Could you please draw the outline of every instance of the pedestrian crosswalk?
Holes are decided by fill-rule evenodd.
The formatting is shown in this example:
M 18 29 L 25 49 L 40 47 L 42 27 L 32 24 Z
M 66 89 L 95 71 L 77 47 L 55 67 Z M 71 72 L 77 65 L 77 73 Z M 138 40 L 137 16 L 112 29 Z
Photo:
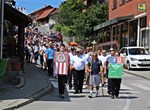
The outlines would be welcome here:
M 126 92 L 124 91 L 129 92 L 130 90 L 131 93 L 136 94 L 142 93 L 144 91 L 150 91 L 150 84 L 148 83 L 144 84 L 144 81 L 143 83 L 139 82 L 134 82 L 136 83 L 131 82 L 126 84 L 124 81 L 121 85 L 121 89 L 120 92 Z M 57 80 L 50 80 L 53 86 L 53 87 L 58 89 L 58 84 Z M 87 87 L 85 84 L 83 87 L 84 91 L 86 91 L 87 93 L 88 89 L 87 91 Z M 107 91 L 107 86 L 106 86 L 102 88 L 105 89 L 103 90 Z
M 145 90 L 150 90 L 150 87 L 147 86 L 139 83 L 131 83 L 132 85 L 138 88 Z

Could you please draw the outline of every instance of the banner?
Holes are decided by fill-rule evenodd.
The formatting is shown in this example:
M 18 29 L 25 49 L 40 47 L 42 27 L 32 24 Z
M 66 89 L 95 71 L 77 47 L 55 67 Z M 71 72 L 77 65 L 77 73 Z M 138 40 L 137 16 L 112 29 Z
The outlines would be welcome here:
M 113 56 L 111 56 L 110 59 L 110 63 L 115 64 L 117 63 L 117 58 Z
M 67 75 L 68 73 L 68 62 L 69 64 L 68 57 L 68 53 L 66 52 L 55 52 L 54 57 L 54 75 L 58 75 L 56 74 L 63 75 Z
M 108 78 L 122 78 L 123 66 L 122 64 L 110 64 L 110 66 L 108 74 Z
M 123 56 L 119 56 L 118 58 L 117 56 L 117 63 L 120 64 L 124 64 L 124 57 Z

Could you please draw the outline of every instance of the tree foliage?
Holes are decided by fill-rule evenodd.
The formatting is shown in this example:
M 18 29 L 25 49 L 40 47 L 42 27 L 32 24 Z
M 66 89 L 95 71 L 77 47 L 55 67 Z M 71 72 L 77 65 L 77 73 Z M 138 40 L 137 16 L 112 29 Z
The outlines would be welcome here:
M 84 5 L 82 0 L 66 0 L 60 7 L 60 12 L 57 16 L 57 22 L 63 26 L 63 27 L 66 26 L 68 31 L 73 32 L 74 32 L 76 37 L 78 41 L 89 38 L 89 36 L 93 36 L 94 35 L 93 28 L 94 26 L 106 21 L 108 18 L 108 3 L 96 4 L 91 7 L 89 7 L 84 13 L 83 10 L 85 9 L 85 5 Z

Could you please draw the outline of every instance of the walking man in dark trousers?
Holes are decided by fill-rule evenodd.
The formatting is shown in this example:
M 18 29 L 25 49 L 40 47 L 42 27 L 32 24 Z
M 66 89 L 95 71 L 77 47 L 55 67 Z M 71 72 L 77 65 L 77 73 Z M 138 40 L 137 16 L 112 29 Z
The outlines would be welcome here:
M 53 43 L 51 42 L 50 41 L 48 49 L 46 51 L 46 56 L 48 69 L 48 73 L 49 77 L 52 76 L 53 76 L 53 62 L 55 49 L 53 47 Z
M 88 63 L 87 60 L 85 58 L 81 58 L 80 56 L 81 52 L 80 54 L 81 49 L 79 48 L 77 48 L 76 51 L 76 55 L 74 56 L 73 57 L 71 61 L 71 70 L 73 70 L 73 74 L 74 84 L 75 94 L 80 93 L 78 92 L 82 93 L 83 82 L 84 80 L 85 70 L 85 66 L 86 68 Z
M 55 67 L 54 71 L 57 75 L 58 73 L 58 83 L 59 91 L 59 95 L 62 99 L 66 96 L 64 95 L 65 89 L 65 84 L 67 79 L 68 69 L 69 57 L 68 52 L 65 52 L 65 45 L 63 44 L 61 44 L 60 48 L 60 52 L 55 52 L 54 65 L 54 69 Z

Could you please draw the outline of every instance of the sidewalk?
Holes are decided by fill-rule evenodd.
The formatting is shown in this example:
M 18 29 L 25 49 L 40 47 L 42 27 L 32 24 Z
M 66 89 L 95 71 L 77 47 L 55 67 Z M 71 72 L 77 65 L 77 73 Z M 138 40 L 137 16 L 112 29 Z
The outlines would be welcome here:
M 25 83 L 23 87 L 18 89 L 14 88 L 13 85 L 9 84 L 6 84 L 0 83 L 0 110 L 12 110 L 19 107 L 23 106 L 35 100 L 36 100 L 44 95 L 48 93 L 52 90 L 52 85 L 48 79 L 48 77 L 46 75 L 47 72 L 45 72 L 39 68 L 37 67 L 33 64 L 26 64 L 25 62 L 25 73 L 22 73 L 21 76 L 25 78 L 25 82 L 21 82 L 24 83 Z
M 150 69 L 142 69 L 134 70 L 130 70 L 124 69 L 123 72 L 127 73 L 140 77 L 150 80 Z

